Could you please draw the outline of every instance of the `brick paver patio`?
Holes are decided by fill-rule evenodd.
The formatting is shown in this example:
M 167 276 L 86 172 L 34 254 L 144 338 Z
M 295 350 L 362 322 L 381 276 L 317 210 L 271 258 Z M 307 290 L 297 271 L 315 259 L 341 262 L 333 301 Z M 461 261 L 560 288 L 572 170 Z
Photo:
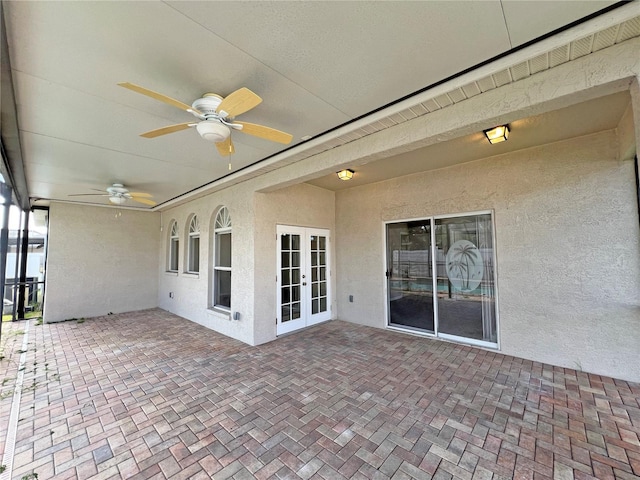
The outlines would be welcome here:
M 259 347 L 250 347 L 158 309 L 50 325 L 30 324 L 12 478 L 19 479 L 37 472 L 38 479 L 59 478 L 203 478 L 446 479 L 532 478 L 537 479 L 640 478 L 640 385 L 542 364 L 468 347 L 335 321 L 323 324 Z M 4 359 L 0 361 L 0 372 L 5 375 L 0 392 L 0 448 L 4 448 L 24 322 L 3 327 Z

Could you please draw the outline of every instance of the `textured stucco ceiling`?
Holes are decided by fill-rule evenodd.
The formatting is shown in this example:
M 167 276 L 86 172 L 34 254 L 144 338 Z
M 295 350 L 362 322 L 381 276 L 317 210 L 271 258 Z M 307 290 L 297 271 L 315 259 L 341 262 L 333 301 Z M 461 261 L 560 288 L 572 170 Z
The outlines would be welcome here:
M 67 195 L 105 188 L 115 181 L 152 194 L 160 203 L 229 174 L 228 161 L 191 129 L 151 140 L 138 137 L 138 133 L 191 119 L 187 113 L 116 86 L 118 82 L 131 81 L 188 103 L 207 91 L 225 95 L 244 85 L 262 96 L 265 102 L 242 116 L 242 120 L 264 124 L 294 134 L 293 145 L 324 132 L 582 18 L 614 3 L 609 1 L 519 2 L 489 0 L 481 2 L 87 2 L 5 2 L 5 13 L 23 156 L 30 196 L 46 199 L 105 202 L 99 197 L 71 197 Z M 237 152 L 231 159 L 232 172 L 251 165 L 287 147 L 238 133 L 233 136 Z

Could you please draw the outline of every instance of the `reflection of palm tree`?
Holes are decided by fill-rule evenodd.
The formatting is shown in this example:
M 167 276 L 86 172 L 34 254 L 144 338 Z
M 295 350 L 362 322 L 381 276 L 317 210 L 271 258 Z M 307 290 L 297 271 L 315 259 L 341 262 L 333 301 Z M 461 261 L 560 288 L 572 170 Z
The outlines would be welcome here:
M 460 278 L 464 280 L 463 289 L 468 290 L 469 288 L 469 274 L 471 270 L 469 267 L 471 265 L 476 266 L 476 260 L 480 260 L 478 252 L 475 246 L 470 242 L 465 242 L 456 246 L 453 250 L 454 253 L 449 264 L 450 269 L 456 268 L 460 273 Z

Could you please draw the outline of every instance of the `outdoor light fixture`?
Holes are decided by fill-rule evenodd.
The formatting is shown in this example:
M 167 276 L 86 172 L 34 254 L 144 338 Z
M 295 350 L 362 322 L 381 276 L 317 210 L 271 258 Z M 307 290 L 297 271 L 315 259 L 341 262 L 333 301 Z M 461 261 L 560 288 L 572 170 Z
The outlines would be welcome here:
M 484 130 L 484 133 L 490 143 L 493 144 L 499 143 L 507 140 L 510 132 L 508 125 L 502 125 L 488 130 Z
M 352 179 L 353 175 L 354 175 L 354 171 L 350 169 L 344 169 L 336 173 L 338 177 L 338 178 L 345 181 Z

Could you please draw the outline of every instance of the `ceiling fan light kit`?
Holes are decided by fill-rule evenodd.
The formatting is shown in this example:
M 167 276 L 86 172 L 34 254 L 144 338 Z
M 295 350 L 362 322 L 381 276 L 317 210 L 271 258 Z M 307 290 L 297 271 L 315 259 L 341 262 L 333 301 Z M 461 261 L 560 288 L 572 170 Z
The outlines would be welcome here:
M 222 142 L 228 138 L 230 134 L 230 128 L 215 120 L 206 120 L 198 123 L 196 128 L 201 137 L 206 140 L 215 143 Z
M 109 198 L 109 202 L 116 205 L 122 205 L 127 202 L 127 198 L 123 196 L 110 196 Z

